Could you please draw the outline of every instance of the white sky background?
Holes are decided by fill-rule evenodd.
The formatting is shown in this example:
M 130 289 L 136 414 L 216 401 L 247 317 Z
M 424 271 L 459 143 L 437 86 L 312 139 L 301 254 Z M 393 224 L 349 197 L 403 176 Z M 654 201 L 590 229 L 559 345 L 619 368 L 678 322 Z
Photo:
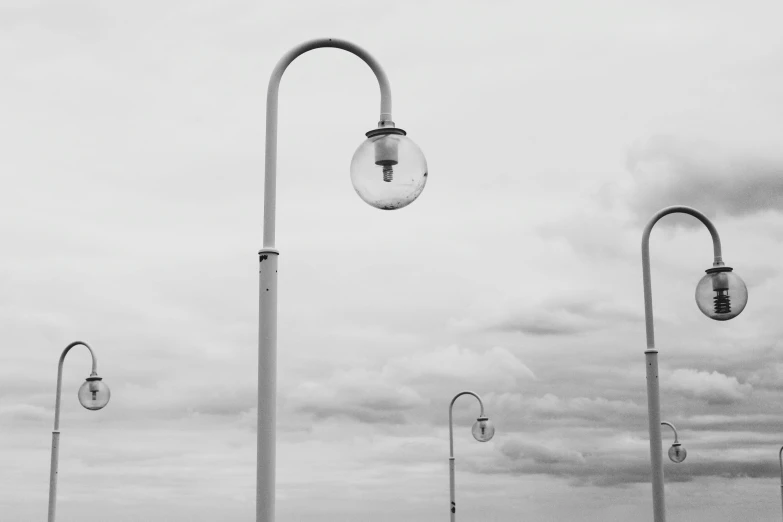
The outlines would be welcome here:
M 279 521 L 432 521 L 448 514 L 448 403 L 455 393 L 468 388 L 481 394 L 498 429 L 494 441 L 479 445 L 469 434 L 479 408 L 468 396 L 455 405 L 458 513 L 461 519 L 619 522 L 651 520 L 644 366 L 644 324 L 639 246 L 643 225 L 657 209 L 673 204 L 692 204 L 713 218 L 723 240 L 725 259 L 749 284 L 750 302 L 742 316 L 726 324 L 708 321 L 693 303 L 694 287 L 713 260 L 709 234 L 692 218 L 665 217 L 652 233 L 653 291 L 661 369 L 662 417 L 676 424 L 689 458 L 677 467 L 665 460 L 668 512 L 673 521 L 773 520 L 780 516 L 777 451 L 783 442 L 781 312 L 783 237 L 783 76 L 780 2 L 392 2 L 116 2 L 0 0 L 0 182 L 0 521 L 25 521 L 45 518 L 57 358 L 66 344 L 77 339 L 91 343 L 113 397 L 106 410 L 90 412 L 79 407 L 75 392 L 90 371 L 87 350 L 73 349 L 64 372 L 58 519 L 97 522 L 252 520 L 254 511 L 257 305 L 257 250 L 261 243 L 265 92 L 271 68 L 289 48 L 314 37 L 338 37 L 358 43 L 380 60 L 392 82 L 395 120 L 425 152 L 430 180 L 418 201 L 397 213 L 374 210 L 354 195 L 348 171 L 352 154 L 378 119 L 378 84 L 365 63 L 343 51 L 323 48 L 299 57 L 283 76 L 280 101 L 278 216 L 280 263 L 278 514 Z

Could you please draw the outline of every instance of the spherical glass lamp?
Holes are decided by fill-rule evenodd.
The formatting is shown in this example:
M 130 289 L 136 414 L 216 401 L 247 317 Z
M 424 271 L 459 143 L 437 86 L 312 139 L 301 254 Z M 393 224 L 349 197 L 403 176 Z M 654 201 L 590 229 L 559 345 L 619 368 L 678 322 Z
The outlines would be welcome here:
M 668 455 L 671 461 L 675 463 L 680 463 L 684 461 L 687 455 L 687 450 L 679 443 L 674 443 L 668 451 Z
M 102 378 L 96 375 L 90 375 L 79 389 L 78 396 L 80 402 L 82 406 L 89 410 L 99 410 L 106 406 L 110 399 L 111 393 L 107 385 L 103 383 Z
M 376 128 L 366 133 L 367 140 L 360 145 L 353 157 L 351 164 L 351 178 L 354 188 L 359 196 L 370 205 L 383 210 L 392 210 L 407 206 L 417 198 L 426 184 L 428 172 L 425 158 L 418 146 L 406 136 L 405 130 L 393 127 Z
M 712 319 L 722 321 L 732 319 L 741 313 L 747 304 L 748 294 L 746 285 L 738 275 L 733 272 L 731 267 L 722 266 L 706 269 L 706 274 L 697 285 L 695 296 L 698 307 L 704 314 Z
M 493 438 L 495 431 L 494 424 L 490 421 L 488 417 L 479 417 L 472 427 L 472 434 L 475 439 L 480 442 L 486 442 Z

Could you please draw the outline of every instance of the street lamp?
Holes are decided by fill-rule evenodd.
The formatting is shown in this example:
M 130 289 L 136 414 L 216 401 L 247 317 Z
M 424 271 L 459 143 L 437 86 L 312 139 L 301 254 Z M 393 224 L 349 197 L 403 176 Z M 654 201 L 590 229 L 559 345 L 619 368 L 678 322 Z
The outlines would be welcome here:
M 672 445 L 668 451 L 668 455 L 671 461 L 675 463 L 682 463 L 685 459 L 687 455 L 687 450 L 679 443 L 677 431 L 673 424 L 662 420 L 661 425 L 667 425 L 673 430 L 674 434 L 674 441 Z
M 98 410 L 104 408 L 109 401 L 111 394 L 108 387 L 97 374 L 97 363 L 94 353 L 88 344 L 80 341 L 76 341 L 68 345 L 61 354 L 58 367 L 54 424 L 52 435 L 52 443 L 48 515 L 48 522 L 55 522 L 59 448 L 59 423 L 63 364 L 66 355 L 74 346 L 83 345 L 88 349 L 92 358 L 92 370 L 90 375 L 81 386 L 78 392 L 78 399 L 82 406 L 89 410 Z
M 367 138 L 354 154 L 350 169 L 351 178 L 354 188 L 361 198 L 374 207 L 386 210 L 401 208 L 415 200 L 424 188 L 428 175 L 426 161 L 421 151 L 392 120 L 391 107 L 391 92 L 388 78 L 378 62 L 366 51 L 352 43 L 336 39 L 319 39 L 303 43 L 283 56 L 274 68 L 269 81 L 267 96 L 264 209 L 263 248 L 259 251 L 260 273 L 259 324 L 256 518 L 257 522 L 274 522 L 275 509 L 276 354 L 277 350 L 277 277 L 279 252 L 275 247 L 276 169 L 277 159 L 278 96 L 279 86 L 283 73 L 291 62 L 303 53 L 317 48 L 330 47 L 342 49 L 359 57 L 371 68 L 378 80 L 381 95 L 380 118 L 377 128 L 366 133 Z
M 477 419 L 472 428 L 472 434 L 475 439 L 480 442 L 487 442 L 494 436 L 495 430 L 494 425 L 484 413 L 484 406 L 480 397 L 475 393 L 471 391 L 464 391 L 457 394 L 452 400 L 449 409 L 449 432 L 450 452 L 449 461 L 450 483 L 450 516 L 451 522 L 455 522 L 455 514 L 456 510 L 455 501 L 455 462 L 453 446 L 453 429 L 452 412 L 454 403 L 461 395 L 472 395 L 478 400 L 480 407 L 480 415 Z
M 783 505 L 783 448 L 782 446 L 779 452 L 779 458 L 781 473 L 781 500 Z
M 717 231 L 709 219 L 699 211 L 686 206 L 671 206 L 661 210 L 652 217 L 644 229 L 642 239 L 642 261 L 647 347 L 645 351 L 647 379 L 648 417 L 650 441 L 654 522 L 665 522 L 664 483 L 662 461 L 662 446 L 660 430 L 660 407 L 657 352 L 654 341 L 654 330 L 651 288 L 649 238 L 653 227 L 657 221 L 668 214 L 677 213 L 689 214 L 700 220 L 710 232 L 713 242 L 714 258 L 713 267 L 706 270 L 706 274 L 697 285 L 695 298 L 699 309 L 713 320 L 728 320 L 740 314 L 747 303 L 747 289 L 744 283 L 722 260 L 720 239 Z

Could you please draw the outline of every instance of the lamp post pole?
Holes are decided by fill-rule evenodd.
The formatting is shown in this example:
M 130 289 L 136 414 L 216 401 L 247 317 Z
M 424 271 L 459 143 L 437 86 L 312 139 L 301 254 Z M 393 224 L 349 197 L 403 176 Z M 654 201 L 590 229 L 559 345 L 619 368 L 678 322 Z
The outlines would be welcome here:
M 650 268 L 649 238 L 653 227 L 660 218 L 673 213 L 684 213 L 695 217 L 705 225 L 712 237 L 714 254 L 713 267 L 723 266 L 720 238 L 716 229 L 709 219 L 702 213 L 692 208 L 685 206 L 671 206 L 661 210 L 652 217 L 644 229 L 642 239 L 642 260 L 647 348 L 645 352 L 647 381 L 648 415 L 650 446 L 654 522 L 665 522 L 664 478 L 662 460 L 662 450 L 659 387 L 657 351 L 655 347 Z
M 292 49 L 279 60 L 270 77 L 267 94 L 264 203 L 263 247 L 259 252 L 260 293 L 259 304 L 257 462 L 256 522 L 274 522 L 275 516 L 276 379 L 277 329 L 277 295 L 278 251 L 275 247 L 276 176 L 277 160 L 278 99 L 279 86 L 283 73 L 291 62 L 303 53 L 317 48 L 332 47 L 347 51 L 359 57 L 371 68 L 378 80 L 381 96 L 379 128 L 394 127 L 391 111 L 392 101 L 389 81 L 379 63 L 363 49 L 347 41 L 329 38 L 308 41 Z
M 59 425 L 63 365 L 66 354 L 75 346 L 80 345 L 84 346 L 89 350 L 92 360 L 92 370 L 88 382 L 92 379 L 97 377 L 97 362 L 93 350 L 86 342 L 77 341 L 68 345 L 62 353 L 59 360 L 56 390 L 54 425 L 52 433 L 52 444 L 49 489 L 48 516 L 48 522 L 54 522 L 56 514 L 56 503 L 58 472 L 59 450 L 59 438 L 60 434 Z

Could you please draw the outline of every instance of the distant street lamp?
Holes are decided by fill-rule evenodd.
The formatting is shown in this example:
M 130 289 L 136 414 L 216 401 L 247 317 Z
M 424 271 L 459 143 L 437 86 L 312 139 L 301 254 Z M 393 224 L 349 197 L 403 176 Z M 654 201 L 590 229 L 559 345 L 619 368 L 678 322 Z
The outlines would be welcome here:
M 277 161 L 278 95 L 280 81 L 288 65 L 301 54 L 314 49 L 328 47 L 343 49 L 359 57 L 372 69 L 378 80 L 381 95 L 380 118 L 377 128 L 366 133 L 367 138 L 356 151 L 351 162 L 350 173 L 354 189 L 363 200 L 374 207 L 386 210 L 402 208 L 416 199 L 423 189 L 428 175 L 426 160 L 418 146 L 406 137 L 406 132 L 396 127 L 391 114 L 391 92 L 388 78 L 378 62 L 363 49 L 349 42 L 336 39 L 319 39 L 303 43 L 283 56 L 275 67 L 270 78 L 267 95 L 263 246 L 259 252 L 260 272 L 258 381 L 257 472 L 256 522 L 274 522 L 275 508 L 276 366 L 277 340 L 277 293 L 278 251 L 275 246 L 276 173 Z M 314 132 L 312 126 L 304 132 Z
M 723 321 L 733 318 L 740 314 L 746 305 L 748 296 L 745 284 L 729 267 L 725 266 L 722 259 L 720 238 L 716 229 L 709 219 L 699 211 L 686 206 L 671 206 L 661 210 L 652 217 L 644 229 L 642 239 L 642 261 L 647 347 L 645 351 L 647 379 L 648 417 L 651 461 L 654 522 L 665 522 L 664 480 L 662 462 L 662 446 L 660 428 L 660 407 L 657 352 L 655 347 L 650 268 L 649 239 L 653 227 L 657 221 L 668 214 L 683 213 L 696 217 L 706 226 L 712 237 L 714 254 L 713 267 L 706 270 L 706 274 L 699 282 L 696 289 L 696 301 L 700 310 L 711 319 Z
M 451 522 L 455 521 L 456 506 L 455 505 L 455 462 L 453 446 L 453 429 L 452 412 L 454 403 L 461 395 L 472 395 L 478 400 L 480 407 L 480 415 L 477 419 L 472 428 L 472 434 L 475 439 L 480 442 L 487 442 L 494 436 L 495 430 L 494 425 L 484 413 L 484 406 L 480 397 L 475 393 L 471 391 L 464 391 L 457 394 L 452 400 L 449 409 L 449 431 L 450 453 L 449 460 L 450 482 L 450 516 Z
M 674 441 L 672 445 L 668 451 L 668 455 L 671 461 L 675 463 L 680 463 L 684 461 L 687 455 L 687 450 L 679 443 L 677 431 L 673 424 L 662 420 L 661 425 L 666 425 L 670 427 L 674 433 Z
M 81 386 L 78 392 L 78 399 L 82 406 L 89 410 L 98 410 L 104 408 L 109 401 L 111 393 L 108 387 L 97 374 L 97 363 L 94 353 L 88 344 L 80 341 L 76 341 L 68 345 L 61 354 L 58 367 L 54 424 L 52 435 L 52 443 L 48 515 L 48 522 L 55 522 L 59 450 L 59 423 L 63 364 L 66 355 L 74 346 L 83 345 L 88 349 L 92 358 L 92 370 L 90 375 Z
M 782 446 L 779 452 L 779 458 L 781 473 L 781 496 L 782 506 L 783 504 L 783 448 Z

